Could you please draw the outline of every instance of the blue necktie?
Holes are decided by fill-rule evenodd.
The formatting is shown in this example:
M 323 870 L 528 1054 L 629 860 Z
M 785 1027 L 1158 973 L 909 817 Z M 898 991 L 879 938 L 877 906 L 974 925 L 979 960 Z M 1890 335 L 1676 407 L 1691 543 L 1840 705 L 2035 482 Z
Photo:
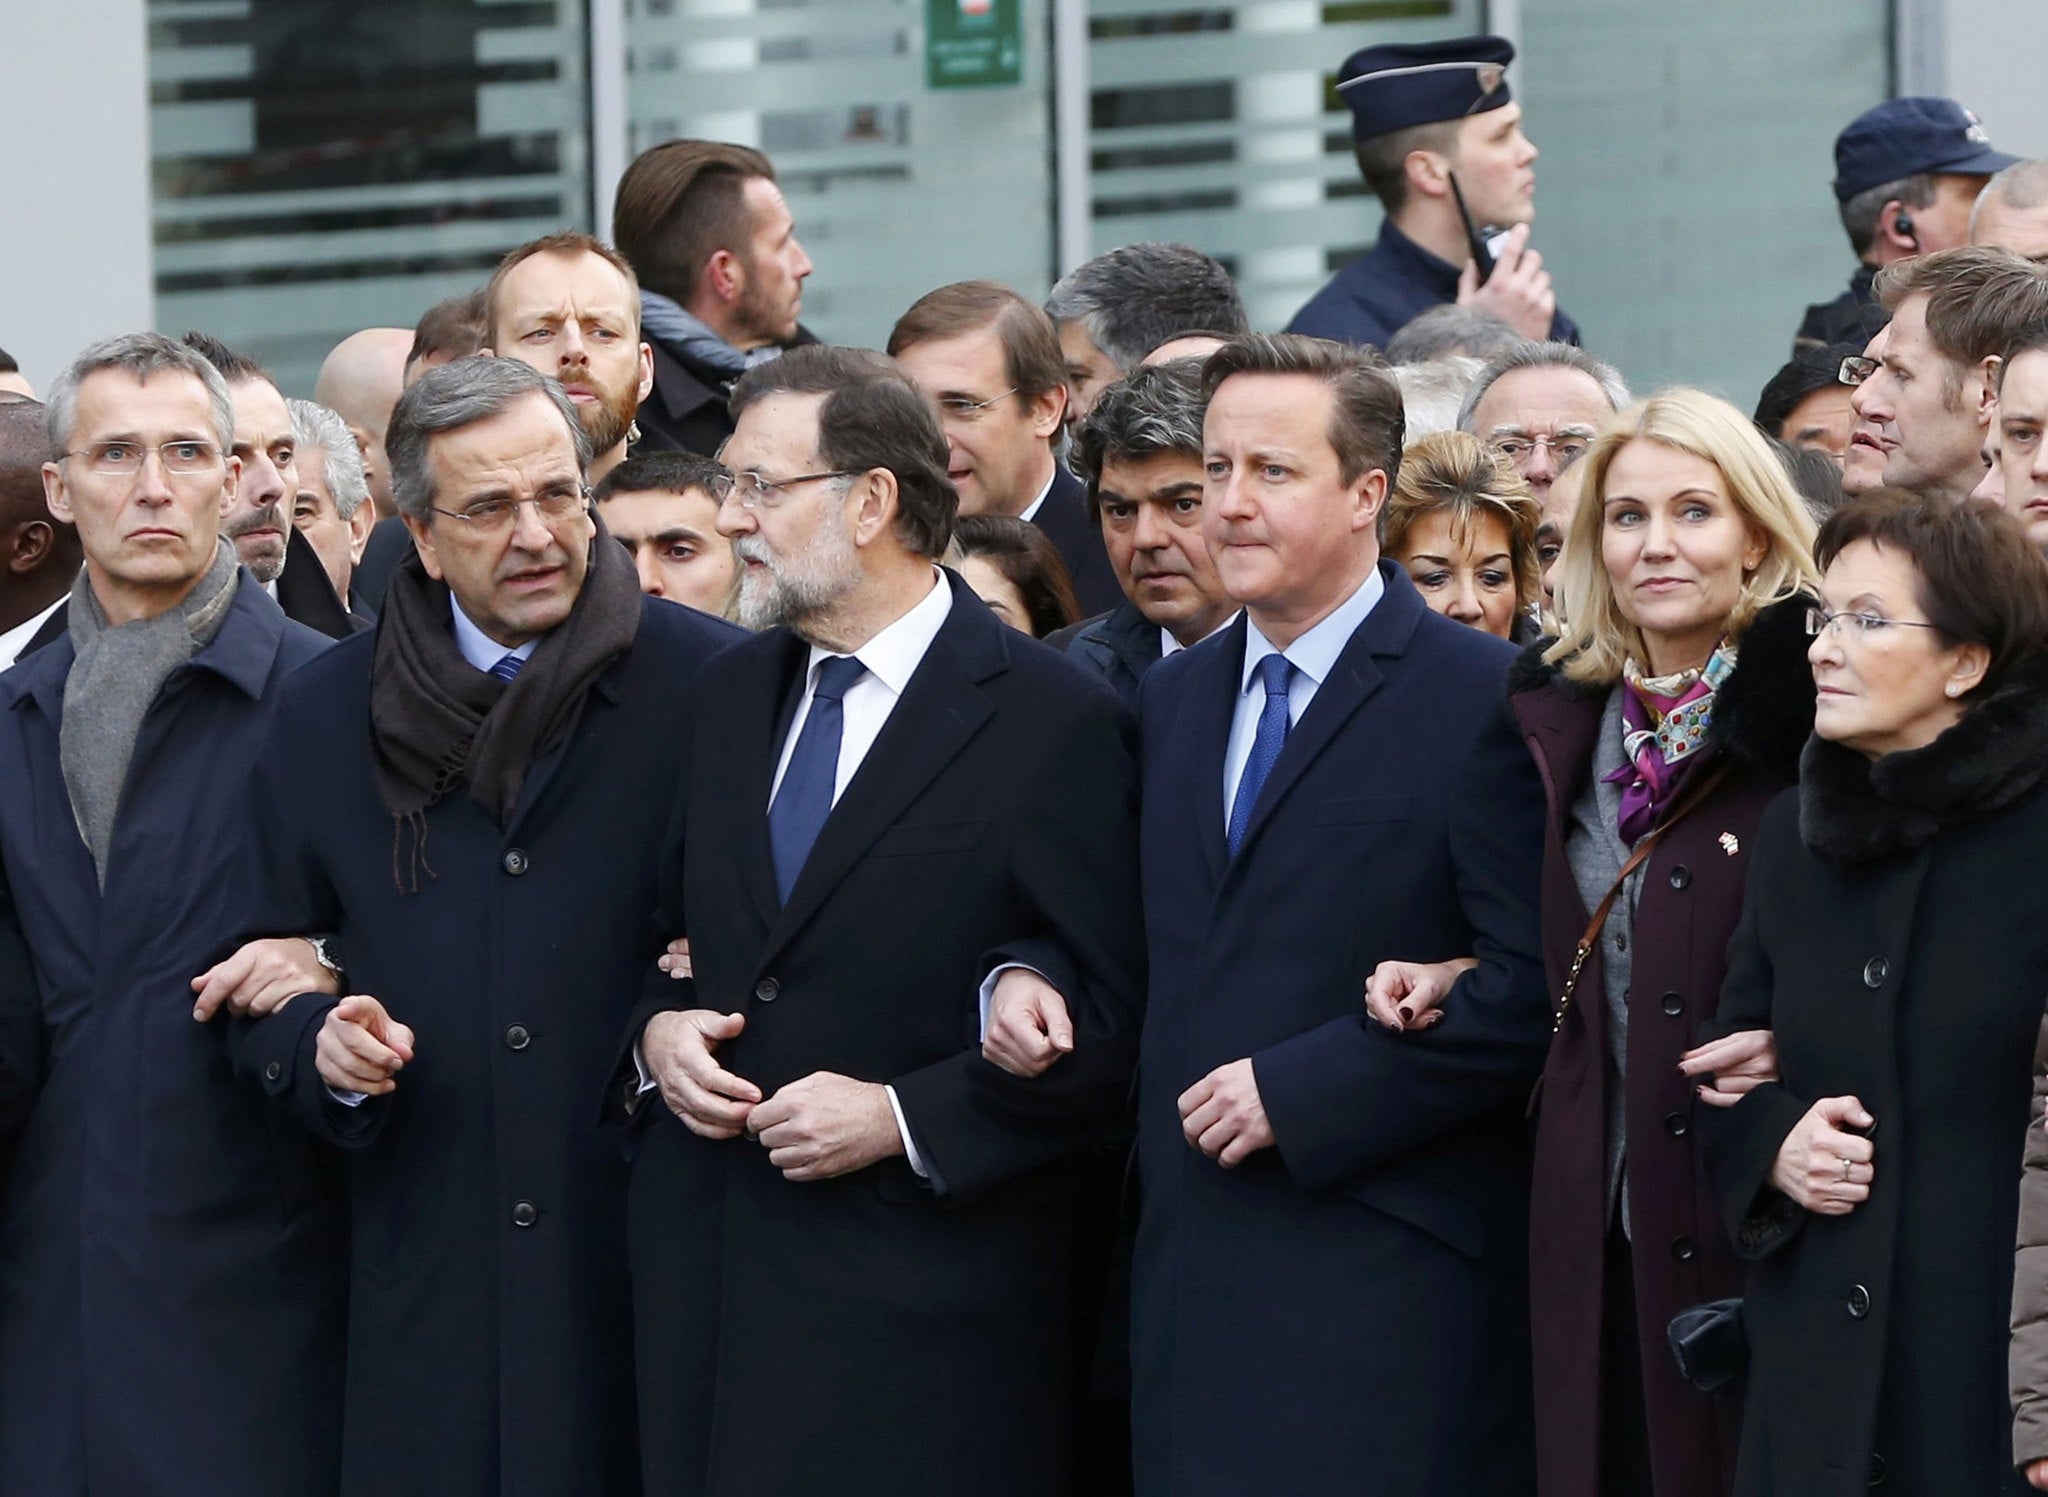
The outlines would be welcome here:
M 1251 749 L 1230 810 L 1227 833 L 1229 852 L 1234 857 L 1240 848 L 1260 792 L 1284 745 L 1290 726 L 1288 694 L 1293 667 L 1283 654 L 1273 653 L 1263 658 L 1255 669 L 1264 691 L 1264 700 Z
M 509 684 L 518 676 L 525 662 L 522 658 L 512 653 L 507 653 L 492 666 L 487 673 Z
M 767 817 L 778 897 L 786 904 L 801 869 L 832 808 L 842 738 L 844 694 L 866 670 L 854 657 L 829 657 L 820 663 L 810 708 Z

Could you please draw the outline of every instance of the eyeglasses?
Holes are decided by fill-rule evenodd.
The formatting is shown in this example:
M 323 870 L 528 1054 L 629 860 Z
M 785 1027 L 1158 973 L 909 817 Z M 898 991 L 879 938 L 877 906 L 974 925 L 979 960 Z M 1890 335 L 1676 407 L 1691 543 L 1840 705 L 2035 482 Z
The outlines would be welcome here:
M 1565 468 L 1583 456 L 1590 446 L 1591 436 L 1576 434 L 1563 434 L 1550 437 L 1501 437 L 1493 441 L 1494 448 L 1518 468 L 1526 464 L 1538 448 L 1546 449 L 1559 469 Z
M 1844 357 L 1837 371 L 1837 382 L 1846 386 L 1858 386 L 1877 373 L 1882 366 L 1879 360 L 1859 355 Z
M 1841 638 L 1842 631 L 1836 625 L 1847 624 L 1851 638 L 1867 638 L 1893 626 L 1938 629 L 1938 625 L 1922 621 L 1894 620 L 1870 612 L 1832 612 L 1816 607 L 1806 609 L 1806 633 L 1815 638 L 1825 629 Z
M 822 480 L 858 476 L 859 470 L 829 470 L 774 481 L 752 471 L 720 474 L 712 479 L 709 486 L 714 497 L 722 504 L 729 499 L 736 499 L 743 509 L 752 510 L 776 507 L 786 496 L 785 491 L 796 485 Z
M 939 399 L 937 403 L 942 415 L 967 422 L 978 421 L 989 407 L 1017 393 L 1019 387 L 1012 387 L 994 396 L 979 402 L 969 400 L 964 397 L 948 397 Z
M 433 505 L 434 512 L 462 522 L 476 533 L 490 533 L 510 530 L 515 524 L 518 511 L 525 505 L 531 505 L 543 523 L 558 521 L 588 510 L 590 503 L 590 491 L 586 486 L 553 492 L 532 499 L 520 500 L 498 499 L 484 500 L 461 509 L 450 509 Z
M 171 475 L 187 476 L 211 471 L 221 459 L 221 449 L 204 440 L 179 439 L 153 445 L 126 441 L 103 441 L 82 449 L 59 454 L 63 459 L 83 458 L 91 472 L 107 476 L 132 478 L 139 474 L 149 454 L 155 453 L 164 471 Z

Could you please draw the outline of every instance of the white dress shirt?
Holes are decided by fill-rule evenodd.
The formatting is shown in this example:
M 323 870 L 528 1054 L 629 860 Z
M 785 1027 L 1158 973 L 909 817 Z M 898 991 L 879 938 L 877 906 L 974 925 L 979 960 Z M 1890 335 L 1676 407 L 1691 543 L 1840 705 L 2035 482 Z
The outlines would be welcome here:
M 476 669 L 488 673 L 508 654 L 524 662 L 530 659 L 539 642 L 539 638 L 530 639 L 518 647 L 510 649 L 487 636 L 465 613 L 451 591 L 450 600 L 455 641 L 466 662 Z
M 1382 597 L 1385 585 L 1376 566 L 1351 596 L 1280 652 L 1249 618 L 1239 694 L 1236 699 L 1224 762 L 1223 825 L 1229 826 L 1232 806 L 1255 740 L 1264 701 L 1263 691 L 1253 691 L 1258 664 L 1268 655 L 1282 653 L 1295 668 L 1290 677 L 1288 703 L 1290 728 L 1299 721 L 1351 638 Z
M 1162 659 L 1179 652 L 1184 648 L 1170 630 L 1161 627 L 1160 631 L 1162 643 Z M 1201 643 L 1228 628 L 1236 619 L 1238 613 L 1234 611 L 1196 642 Z
M 0 670 L 8 669 L 18 661 L 21 652 L 54 612 L 65 604 L 69 596 L 67 591 L 41 611 L 21 624 L 0 634 Z
M 1037 496 L 1018 516 L 1020 520 L 1032 523 L 1048 497 L 1058 472 L 1058 458 L 1055 456 L 1053 469 Z

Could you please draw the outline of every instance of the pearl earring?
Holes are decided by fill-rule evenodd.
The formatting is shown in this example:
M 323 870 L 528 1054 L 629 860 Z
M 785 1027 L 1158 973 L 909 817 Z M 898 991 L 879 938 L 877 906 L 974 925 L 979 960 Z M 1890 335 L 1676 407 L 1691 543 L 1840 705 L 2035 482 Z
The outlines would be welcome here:
M 1957 696 L 1959 689 L 1954 683 L 1950 683 L 1945 688 L 1946 695 L 1952 699 Z

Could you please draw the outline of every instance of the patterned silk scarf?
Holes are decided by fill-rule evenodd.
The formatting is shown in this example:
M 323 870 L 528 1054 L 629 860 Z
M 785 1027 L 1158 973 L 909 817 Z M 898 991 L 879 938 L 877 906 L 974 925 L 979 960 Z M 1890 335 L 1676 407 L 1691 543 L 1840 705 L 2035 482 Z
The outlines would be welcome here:
M 1625 665 L 1622 709 L 1624 750 L 1630 762 L 1606 778 L 1622 787 L 1618 821 L 1619 834 L 1632 847 L 1657 824 L 1685 776 L 1686 762 L 1705 745 L 1717 689 L 1736 666 L 1736 646 L 1725 641 L 1717 647 L 1705 667 L 1661 677 L 1646 677 L 1632 658 Z

